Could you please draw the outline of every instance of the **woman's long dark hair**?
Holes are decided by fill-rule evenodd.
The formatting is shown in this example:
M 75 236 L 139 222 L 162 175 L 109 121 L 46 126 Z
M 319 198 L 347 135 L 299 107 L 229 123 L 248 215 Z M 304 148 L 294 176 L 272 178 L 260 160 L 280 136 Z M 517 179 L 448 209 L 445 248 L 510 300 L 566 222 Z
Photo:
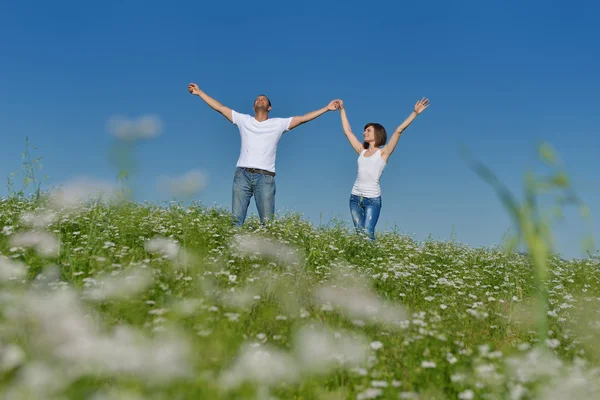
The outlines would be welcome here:
M 373 127 L 375 136 L 375 147 L 379 147 L 384 145 L 387 141 L 387 133 L 385 129 L 381 124 L 377 123 L 369 122 L 371 123 L 366 124 L 364 128 L 364 130 L 371 126 Z M 367 142 L 364 142 L 363 145 L 365 149 L 368 149 L 369 145 Z

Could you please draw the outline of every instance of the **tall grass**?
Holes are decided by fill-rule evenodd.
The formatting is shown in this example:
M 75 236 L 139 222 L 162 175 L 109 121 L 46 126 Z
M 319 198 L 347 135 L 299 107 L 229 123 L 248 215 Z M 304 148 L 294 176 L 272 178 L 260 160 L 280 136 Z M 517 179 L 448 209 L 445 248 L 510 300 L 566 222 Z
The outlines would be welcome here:
M 596 398 L 600 393 L 598 337 L 600 330 L 600 260 L 594 256 L 583 259 L 564 260 L 554 254 L 544 227 L 530 208 L 511 202 L 525 253 L 500 247 L 474 248 L 452 241 L 417 240 L 394 232 L 380 232 L 374 244 L 338 224 L 315 226 L 295 214 L 282 215 L 264 227 L 253 217 L 241 228 L 234 228 L 228 210 L 193 203 L 189 206 L 174 202 L 159 205 L 134 202 L 93 182 L 80 183 L 28 198 L 14 193 L 0 201 L 0 394 L 6 399 L 238 399 L 242 398 L 361 399 L 374 398 L 463 399 Z M 101 188 L 108 197 L 89 196 Z

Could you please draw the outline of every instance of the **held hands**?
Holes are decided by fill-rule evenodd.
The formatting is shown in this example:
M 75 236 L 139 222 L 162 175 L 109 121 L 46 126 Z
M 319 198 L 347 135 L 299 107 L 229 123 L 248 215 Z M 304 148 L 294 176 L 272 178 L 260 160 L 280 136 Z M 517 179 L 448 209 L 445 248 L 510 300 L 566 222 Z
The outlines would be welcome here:
M 191 83 L 188 85 L 188 89 L 189 93 L 193 94 L 194 95 L 198 95 L 200 94 L 200 90 L 197 84 L 193 83 Z
M 340 108 L 341 100 L 337 99 L 332 101 L 328 104 L 327 109 L 329 111 L 339 110 Z
M 414 107 L 414 112 L 418 115 L 424 111 L 430 104 L 428 99 L 424 97 L 421 100 L 417 101 L 417 102 Z

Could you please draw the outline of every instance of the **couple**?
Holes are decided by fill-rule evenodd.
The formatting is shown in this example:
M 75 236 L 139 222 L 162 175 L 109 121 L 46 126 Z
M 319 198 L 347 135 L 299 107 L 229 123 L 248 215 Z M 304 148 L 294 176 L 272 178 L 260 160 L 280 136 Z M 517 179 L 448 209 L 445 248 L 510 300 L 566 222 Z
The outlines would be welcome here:
M 374 232 L 381 207 L 380 177 L 402 133 L 412 122 L 415 118 L 429 106 L 429 101 L 424 98 L 416 103 L 413 111 L 400 126 L 396 128 L 387 146 L 383 147 L 387 140 L 387 133 L 383 126 L 377 123 L 367 123 L 363 133 L 364 141 L 361 143 L 352 132 L 347 117 L 343 102 L 339 100 L 333 100 L 327 106 L 304 115 L 285 118 L 269 118 L 268 114 L 272 108 L 271 101 L 264 95 L 259 95 L 254 102 L 254 116 L 237 112 L 225 106 L 205 93 L 196 84 L 192 83 L 187 86 L 190 93 L 198 96 L 213 109 L 217 111 L 238 127 L 241 137 L 241 147 L 233 184 L 232 197 L 232 211 L 236 225 L 240 226 L 244 223 L 251 197 L 255 196 L 255 201 L 261 223 L 275 214 L 275 164 L 277 145 L 283 133 L 314 119 L 329 111 L 339 110 L 344 132 L 351 145 L 358 154 L 358 174 L 351 193 L 350 206 L 352 220 L 356 229 L 367 234 L 371 241 L 375 239 Z

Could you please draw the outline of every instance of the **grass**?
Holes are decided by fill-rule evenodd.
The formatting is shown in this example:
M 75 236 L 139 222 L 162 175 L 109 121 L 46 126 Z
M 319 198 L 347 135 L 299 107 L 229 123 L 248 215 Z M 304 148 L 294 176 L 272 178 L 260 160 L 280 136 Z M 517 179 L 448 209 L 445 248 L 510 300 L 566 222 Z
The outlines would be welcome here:
M 92 203 L 73 209 L 53 208 L 44 195 L 35 200 L 13 195 L 0 201 L 0 253 L 0 392 L 3 398 L 184 399 L 349 399 L 558 398 L 566 392 L 572 400 L 600 394 L 598 335 L 600 328 L 600 262 L 598 258 L 567 260 L 547 254 L 547 338 L 540 339 L 535 317 L 538 286 L 534 264 L 528 256 L 498 248 L 473 248 L 451 241 L 418 241 L 398 233 L 381 232 L 374 244 L 337 225 L 316 227 L 294 214 L 283 215 L 263 228 L 253 217 L 240 229 L 233 228 L 228 210 L 193 204 L 189 208 L 173 202 L 163 206 L 125 202 L 116 204 Z M 42 246 L 59 249 L 44 256 Z M 27 224 L 22 218 L 27 213 L 34 216 Z M 32 236 L 33 230 L 49 236 Z
M 587 259 L 565 260 L 552 253 L 551 217 L 541 212 L 543 195 L 554 194 L 559 207 L 575 203 L 587 218 L 590 212 L 578 199 L 554 150 L 544 143 L 539 152 L 548 172 L 542 179 L 530 172 L 525 175 L 523 203 L 518 201 L 488 168 L 469 157 L 473 170 L 493 187 L 515 225 L 505 247 L 473 248 L 454 241 L 418 241 L 396 232 L 379 232 L 375 244 L 353 233 L 338 221 L 317 228 L 296 214 L 284 214 L 264 226 L 251 217 L 242 228 L 234 228 L 228 210 L 172 202 L 161 206 L 129 201 L 127 187 L 114 191 L 110 184 L 80 180 L 56 192 L 41 192 L 41 157 L 32 158 L 27 141 L 21 171 L 8 177 L 9 196 L 0 200 L 0 396 L 9 399 L 370 399 L 588 399 L 600 396 L 600 258 L 590 252 Z M 94 195 L 98 189 L 109 192 L 109 201 L 100 201 Z M 16 176 L 22 175 L 24 188 L 15 192 Z M 123 185 L 129 176 L 123 170 L 118 179 Z

